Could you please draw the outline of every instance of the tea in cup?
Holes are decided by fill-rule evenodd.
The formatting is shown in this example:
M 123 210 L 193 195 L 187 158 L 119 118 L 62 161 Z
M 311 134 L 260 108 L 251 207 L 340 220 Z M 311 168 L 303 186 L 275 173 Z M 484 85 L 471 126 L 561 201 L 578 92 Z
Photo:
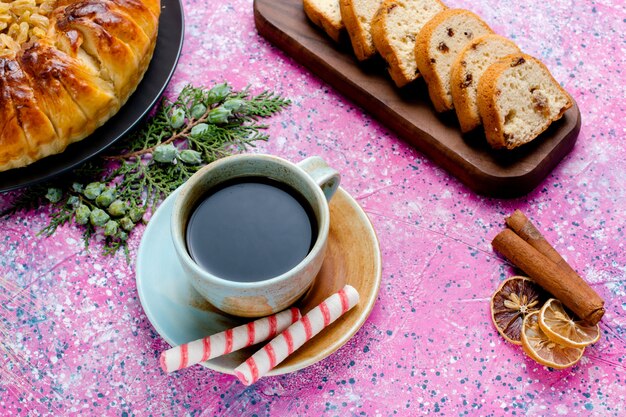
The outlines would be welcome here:
M 172 238 L 177 255 L 194 288 L 213 305 L 226 313 L 246 317 L 266 316 L 285 309 L 299 299 L 311 285 L 321 267 L 326 250 L 330 220 L 328 203 L 339 185 L 340 175 L 319 157 L 312 157 L 295 164 L 275 156 L 254 154 L 243 154 L 223 158 L 202 168 L 187 181 L 176 198 L 171 221 Z

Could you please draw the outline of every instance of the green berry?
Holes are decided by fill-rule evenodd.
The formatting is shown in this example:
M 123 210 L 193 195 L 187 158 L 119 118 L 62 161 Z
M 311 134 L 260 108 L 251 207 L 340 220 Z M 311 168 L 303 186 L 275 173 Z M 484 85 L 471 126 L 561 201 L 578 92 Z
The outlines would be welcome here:
M 108 220 L 104 226 L 104 235 L 107 236 L 114 236 L 118 233 L 119 227 L 117 221 L 112 220 Z
M 179 159 L 184 163 L 193 165 L 195 164 L 199 164 L 202 162 L 201 153 L 193 150 L 187 149 L 180 152 Z
M 190 133 L 192 137 L 197 138 L 203 136 L 208 130 L 209 126 L 205 123 L 200 123 L 194 126 L 193 126 Z
M 178 129 L 184 125 L 185 119 L 185 113 L 183 109 L 179 108 L 175 108 L 172 112 L 172 113 L 170 117 L 170 126 L 174 129 Z
M 226 98 L 230 94 L 231 90 L 229 84 L 224 83 L 214 86 L 208 93 L 208 98 L 209 103 L 216 103 Z
M 132 207 L 134 208 L 131 208 L 128 214 L 132 222 L 136 223 L 141 220 L 145 212 L 144 210 L 136 207 Z
M 121 217 L 123 218 L 119 219 L 119 223 L 122 229 L 126 231 L 131 231 L 134 226 L 134 224 L 132 220 L 128 217 Z
M 237 112 L 244 108 L 246 104 L 244 100 L 237 98 L 232 98 L 234 99 L 230 99 L 226 100 L 222 106 L 228 110 L 232 112 Z
M 202 103 L 194 105 L 191 109 L 191 115 L 194 119 L 198 119 L 202 117 L 206 112 L 207 111 L 207 107 L 203 104 L 200 104 Z
M 88 223 L 90 219 L 90 215 L 91 211 L 88 206 L 84 205 L 85 204 L 81 204 L 76 208 L 75 215 L 75 219 L 76 223 L 80 225 L 84 225 Z
M 60 201 L 62 197 L 62 193 L 61 189 L 57 188 L 49 188 L 45 196 L 50 202 L 55 203 L 59 202 Z
M 105 185 L 99 182 L 92 182 L 86 186 L 83 193 L 85 197 L 91 200 L 93 200 L 97 198 L 102 192 L 105 188 Z
M 105 208 L 109 206 L 115 199 L 115 196 L 114 189 L 109 188 L 103 192 L 99 195 L 98 196 L 95 201 L 98 206 Z
M 72 190 L 78 193 L 82 193 L 84 189 L 84 188 L 83 184 L 75 182 L 72 185 Z
M 153 157 L 155 161 L 163 163 L 172 163 L 175 159 L 178 153 L 177 148 L 172 144 L 161 145 L 157 146 L 153 152 Z
M 126 203 L 120 200 L 115 200 L 109 205 L 108 210 L 109 214 L 112 216 L 116 217 L 120 217 L 124 215 L 126 213 L 127 209 Z
M 128 239 L 128 235 L 127 233 L 123 231 L 119 231 L 118 236 L 118 238 L 122 241 L 126 241 Z
M 220 106 L 211 110 L 208 114 L 207 120 L 211 123 L 216 124 L 223 124 L 228 122 L 228 119 L 231 114 L 231 110 L 227 109 L 222 106 Z
M 69 206 L 76 208 L 80 203 L 80 199 L 76 196 L 70 196 L 67 201 L 66 204 Z
M 91 212 L 89 217 L 90 221 L 90 223 L 94 226 L 103 226 L 110 220 L 110 216 L 104 211 L 101 209 L 97 208 L 92 211 Z

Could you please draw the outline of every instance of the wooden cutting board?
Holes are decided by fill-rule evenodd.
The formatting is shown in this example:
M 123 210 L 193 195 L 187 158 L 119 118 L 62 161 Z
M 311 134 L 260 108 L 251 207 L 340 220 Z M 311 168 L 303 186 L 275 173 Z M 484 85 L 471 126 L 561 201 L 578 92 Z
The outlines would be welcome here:
M 443 114 L 436 113 L 430 102 L 425 82 L 421 78 L 400 90 L 389 77 L 381 57 L 361 64 L 354 56 L 347 37 L 337 44 L 309 21 L 303 11 L 302 0 L 254 0 L 255 21 L 258 32 L 296 61 L 305 66 L 342 94 L 369 112 L 383 124 L 418 149 L 477 193 L 494 197 L 514 197 L 523 195 L 534 189 L 573 148 L 580 128 L 580 113 L 576 103 L 556 122 L 538 138 L 529 144 L 512 151 L 491 149 L 479 128 L 476 132 L 462 136 L 454 111 Z

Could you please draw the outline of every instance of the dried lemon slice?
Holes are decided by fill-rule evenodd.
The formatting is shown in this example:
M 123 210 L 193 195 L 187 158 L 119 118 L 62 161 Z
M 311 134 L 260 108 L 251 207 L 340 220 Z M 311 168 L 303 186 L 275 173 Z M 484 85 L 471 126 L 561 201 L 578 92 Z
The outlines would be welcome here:
M 521 336 L 522 346 L 527 355 L 539 363 L 557 369 L 561 369 L 569 367 L 577 363 L 583 355 L 585 348 L 574 348 L 561 345 L 551 340 L 542 330 L 539 325 L 539 311 L 535 311 L 527 315 L 523 321 L 523 326 Z
M 551 298 L 544 305 L 541 310 L 539 317 L 539 325 L 548 338 L 562 345 L 575 348 L 579 348 L 587 346 L 599 340 L 600 336 L 600 329 L 597 324 L 593 326 L 587 324 L 583 321 L 575 318 L 567 311 L 559 300 Z
M 524 317 L 531 312 L 540 310 L 544 302 L 548 297 L 546 293 L 533 281 L 527 277 L 515 276 L 504 280 L 491 299 L 491 310 L 493 323 L 500 334 L 508 341 L 514 344 L 521 345 L 520 337 L 522 329 L 522 325 Z

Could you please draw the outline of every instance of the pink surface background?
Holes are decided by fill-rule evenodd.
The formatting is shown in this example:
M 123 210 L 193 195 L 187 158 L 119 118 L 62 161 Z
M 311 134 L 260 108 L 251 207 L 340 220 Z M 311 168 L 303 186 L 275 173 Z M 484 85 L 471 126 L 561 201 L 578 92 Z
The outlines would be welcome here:
M 288 109 L 269 120 L 271 141 L 259 144 L 253 152 L 273 153 L 295 161 L 319 154 L 342 172 L 342 186 L 357 199 L 372 221 L 379 236 L 383 262 L 382 283 L 378 300 L 368 321 L 348 343 L 327 359 L 296 373 L 264 379 L 252 387 L 245 387 L 234 378 L 196 366 L 167 376 L 158 367 L 158 354 L 168 346 L 148 322 L 136 293 L 134 261 L 143 229 L 137 230 L 130 239 L 130 265 L 121 253 L 111 258 L 102 256 L 99 242 L 84 250 L 80 229 L 67 225 L 49 239 L 36 234 L 47 223 L 50 213 L 45 209 L 0 219 L 0 355 L 0 415 L 64 415 L 319 416 L 512 415 L 533 416 L 556 415 L 619 416 L 626 410 L 626 292 L 626 255 L 624 249 L 626 194 L 625 28 L 626 12 L 622 1 L 446 1 L 450 7 L 466 7 L 483 17 L 496 32 L 514 39 L 525 52 L 540 57 L 579 104 L 583 125 L 575 148 L 535 191 L 520 199 L 502 200 L 479 197 L 256 33 L 251 0 L 183 1 L 186 13 L 186 37 L 183 55 L 166 94 L 173 98 L 185 83 L 210 85 L 226 80 L 239 90 L 249 84 L 254 92 L 271 89 L 294 101 Z M 578 365 L 558 372 L 539 365 L 499 337 L 489 319 L 489 298 L 499 283 L 516 271 L 490 248 L 491 239 L 503 228 L 503 218 L 517 208 L 522 209 L 569 262 L 607 302 L 600 341 L 589 348 Z

